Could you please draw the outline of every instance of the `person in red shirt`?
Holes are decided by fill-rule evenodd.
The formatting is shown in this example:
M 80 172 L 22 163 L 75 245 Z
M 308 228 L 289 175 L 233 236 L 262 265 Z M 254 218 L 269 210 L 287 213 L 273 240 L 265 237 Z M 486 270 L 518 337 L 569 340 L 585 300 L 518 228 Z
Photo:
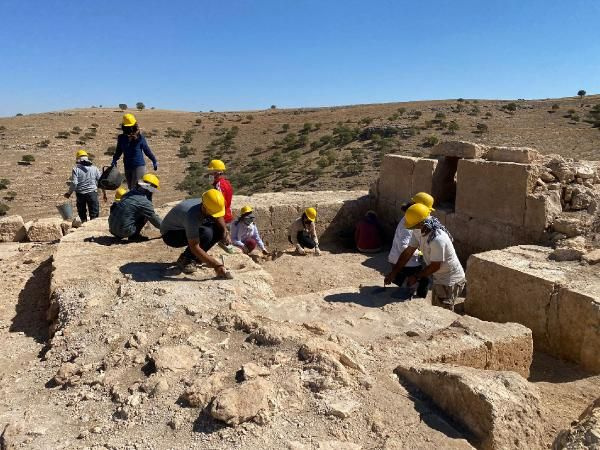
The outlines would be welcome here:
M 382 247 L 382 231 L 375 212 L 373 211 L 368 211 L 364 217 L 357 224 L 355 230 L 355 243 L 359 252 L 364 253 L 375 253 L 380 251 Z
M 208 170 L 210 171 L 213 178 L 213 187 L 221 192 L 225 199 L 226 212 L 224 218 L 226 224 L 230 224 L 233 219 L 231 208 L 233 193 L 233 189 L 229 181 L 225 178 L 223 174 L 226 170 L 225 164 L 220 160 L 211 160 L 208 166 Z

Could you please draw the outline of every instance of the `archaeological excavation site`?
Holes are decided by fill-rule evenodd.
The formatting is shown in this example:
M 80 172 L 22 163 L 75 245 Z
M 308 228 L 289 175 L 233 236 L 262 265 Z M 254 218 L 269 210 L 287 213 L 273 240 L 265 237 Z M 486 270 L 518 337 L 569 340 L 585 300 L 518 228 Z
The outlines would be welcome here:
M 20 216 L 0 217 L 0 255 L 6 293 L 19 298 L 16 318 L 0 322 L 7 338 L 2 344 L 16 355 L 26 338 L 35 341 L 29 362 L 14 360 L 0 372 L 0 443 L 2 450 L 17 448 L 159 449 L 168 448 L 247 449 L 566 449 L 600 448 L 600 163 L 540 154 L 533 148 L 487 146 L 451 140 L 432 147 L 428 159 L 387 153 L 371 190 L 269 193 L 234 197 L 234 208 L 252 204 L 262 236 L 273 257 L 228 254 L 216 247 L 210 252 L 223 257 L 235 277 L 231 280 L 215 279 L 213 269 L 201 269 L 191 276 L 179 272 L 174 263 L 180 252 L 164 245 L 156 229 L 144 230 L 150 241 L 122 244 L 110 235 L 106 216 L 75 227 L 59 218 L 38 219 L 26 224 Z M 421 190 L 435 196 L 434 214 L 449 231 L 466 273 L 467 291 L 454 312 L 431 305 L 431 299 L 399 299 L 396 287 L 383 287 L 383 276 L 390 268 L 386 255 L 404 203 Z M 317 207 L 322 256 L 294 256 L 287 239 L 287 227 L 308 205 Z M 355 223 L 369 210 L 377 211 L 389 245 L 380 253 L 364 255 L 351 248 Z M 162 218 L 173 205 L 168 203 L 157 210 Z

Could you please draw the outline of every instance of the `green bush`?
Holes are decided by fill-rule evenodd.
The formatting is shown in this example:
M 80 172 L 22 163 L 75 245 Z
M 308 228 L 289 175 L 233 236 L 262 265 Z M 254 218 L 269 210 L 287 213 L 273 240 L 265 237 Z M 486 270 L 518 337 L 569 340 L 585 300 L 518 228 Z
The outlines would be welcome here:
M 27 155 L 23 155 L 22 160 L 22 161 L 31 163 L 35 161 L 35 157 L 34 156 L 30 154 L 25 154 Z
M 17 192 L 13 191 L 8 191 L 3 198 L 8 201 L 12 201 L 16 198 L 17 194 Z
M 485 124 L 481 123 L 477 123 L 476 126 L 477 132 L 480 134 L 487 133 L 489 130 L 488 126 Z
M 486 112 L 485 117 L 488 118 L 494 117 L 492 116 L 494 115 L 490 112 Z
M 422 112 L 417 110 L 414 110 L 410 112 L 410 118 L 411 120 L 415 120 L 419 119 L 422 115 Z
M 423 143 L 423 146 L 429 147 L 433 147 L 433 146 L 438 144 L 439 140 L 437 136 L 432 135 L 428 137 L 427 137 Z
M 123 111 L 128 109 L 128 108 L 127 104 L 120 104 L 118 105 L 121 110 L 123 110 Z
M 469 112 L 468 111 L 468 115 L 473 116 L 477 116 L 480 112 L 480 108 L 476 106 L 473 106 Z
M 584 90 L 580 90 L 577 92 L 577 96 L 579 96 L 582 100 L 585 95 L 586 95 L 586 91 Z
M 38 147 L 43 148 L 47 148 L 49 146 L 50 142 L 50 140 L 46 139 L 41 141 L 37 144 Z
M 396 113 L 395 113 L 389 117 L 388 118 L 387 120 L 390 121 L 395 121 L 399 119 L 400 118 L 400 114 Z
M 142 111 L 144 108 L 145 110 L 145 104 L 142 102 L 137 102 L 136 105 L 136 109 L 139 109 L 137 110 Z
M 165 137 L 170 138 L 181 138 L 181 137 L 183 133 L 181 130 L 171 128 L 169 126 L 165 132 Z
M 75 126 L 75 128 L 74 126 L 70 133 L 73 134 L 79 134 L 82 130 L 79 126 Z
M 448 125 L 448 130 L 451 134 L 455 134 L 459 129 L 460 128 L 457 122 L 455 121 L 451 121 Z
M 179 159 L 180 158 L 185 158 L 192 155 L 196 154 L 196 148 L 185 145 L 181 145 L 178 154 Z
M 9 179 L 3 178 L 1 179 L 0 180 L 0 190 L 3 190 L 8 188 L 8 187 L 11 183 Z
M 309 122 L 305 122 L 307 123 L 304 123 L 302 128 L 300 132 L 306 134 L 311 133 L 309 132 L 313 131 L 313 124 Z
M 573 120 L 575 122 L 579 122 L 580 120 L 580 116 L 577 114 L 571 114 L 570 116 L 571 120 Z
M 364 126 L 368 126 L 371 122 L 372 124 L 373 119 L 370 117 L 363 117 L 365 118 L 361 118 L 358 122 L 359 125 Z
M 286 123 L 282 125 L 282 132 L 286 133 L 290 129 L 290 125 Z
M 464 99 L 463 98 L 459 98 L 458 97 L 457 102 L 464 102 Z
M 560 105 L 556 103 L 552 105 L 551 109 L 555 111 L 559 109 L 560 109 Z
M 24 115 L 22 113 L 18 113 L 17 112 L 16 117 L 21 117 Z
M 435 119 L 439 120 L 443 120 L 446 119 L 446 114 L 442 112 L 437 112 L 435 115 Z
M 58 139 L 67 139 L 70 137 L 71 133 L 68 131 L 59 131 L 55 137 Z
M 272 105 L 271 104 L 270 109 L 276 109 L 276 105 Z
M 508 111 L 513 112 L 517 110 L 517 104 L 513 102 L 512 102 L 503 106 L 503 110 L 504 109 Z
M 0 202 L 0 216 L 2 216 L 6 215 L 10 208 L 9 206 L 5 204 Z
M 397 113 L 401 115 L 402 115 L 406 112 L 406 108 L 402 107 L 400 107 L 397 109 Z

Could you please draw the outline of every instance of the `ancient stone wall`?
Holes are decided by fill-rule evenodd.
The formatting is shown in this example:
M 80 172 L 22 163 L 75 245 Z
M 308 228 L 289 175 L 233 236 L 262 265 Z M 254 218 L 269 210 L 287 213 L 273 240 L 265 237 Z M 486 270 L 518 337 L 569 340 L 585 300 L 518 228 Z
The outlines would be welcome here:
M 573 161 L 556 156 L 542 157 L 536 150 L 522 147 L 491 147 L 473 143 L 453 141 L 441 143 L 431 150 L 432 158 L 417 158 L 391 154 L 384 158 L 380 177 L 371 190 L 386 230 L 390 238 L 401 215 L 400 207 L 419 191 L 430 192 L 436 200 L 434 213 L 453 235 L 459 255 L 464 260 L 472 253 L 526 243 L 544 243 L 593 232 L 600 208 L 600 180 L 597 162 Z

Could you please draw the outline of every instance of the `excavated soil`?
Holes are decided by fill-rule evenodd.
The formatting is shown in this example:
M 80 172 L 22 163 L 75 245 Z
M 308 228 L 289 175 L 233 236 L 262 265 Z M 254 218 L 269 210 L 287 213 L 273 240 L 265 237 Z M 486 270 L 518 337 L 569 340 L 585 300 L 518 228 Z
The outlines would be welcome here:
M 225 256 L 236 277 L 233 281 L 214 280 L 209 270 L 185 277 L 171 267 L 178 254 L 158 241 L 123 245 L 113 244 L 101 220 L 65 237 L 60 245 L 1 244 L 0 340 L 6 345 L 0 346 L 0 432 L 7 423 L 18 429 L 11 443 L 31 448 L 352 448 L 471 448 L 468 435 L 428 401 L 407 391 L 392 372 L 399 362 L 412 359 L 433 359 L 452 354 L 469 366 L 470 349 L 479 348 L 479 342 L 456 331 L 454 323 L 481 334 L 490 342 L 499 342 L 520 330 L 461 316 L 428 305 L 428 300 L 401 301 L 393 297 L 394 289 L 382 290 L 381 270 L 386 267 L 385 254 L 370 256 L 330 250 L 321 257 L 298 257 L 286 252 L 277 259 L 256 264 L 244 255 Z M 558 431 L 575 419 L 600 390 L 600 376 L 592 376 L 543 354 L 535 354 L 529 379 L 539 389 L 543 411 L 545 443 L 550 444 Z M 267 408 L 251 421 L 233 427 L 211 417 L 210 407 L 188 405 L 183 394 L 212 376 L 223 377 L 221 387 L 238 387 L 240 367 L 252 361 L 259 366 L 271 390 Z M 335 348 L 335 352 L 320 354 L 333 366 L 299 357 L 303 349 Z M 193 353 L 198 361 L 190 368 L 184 360 L 171 361 L 168 352 L 173 348 Z M 51 327 L 46 320 L 50 289 L 54 292 L 51 311 L 58 312 Z M 49 341 L 49 331 L 57 332 Z

